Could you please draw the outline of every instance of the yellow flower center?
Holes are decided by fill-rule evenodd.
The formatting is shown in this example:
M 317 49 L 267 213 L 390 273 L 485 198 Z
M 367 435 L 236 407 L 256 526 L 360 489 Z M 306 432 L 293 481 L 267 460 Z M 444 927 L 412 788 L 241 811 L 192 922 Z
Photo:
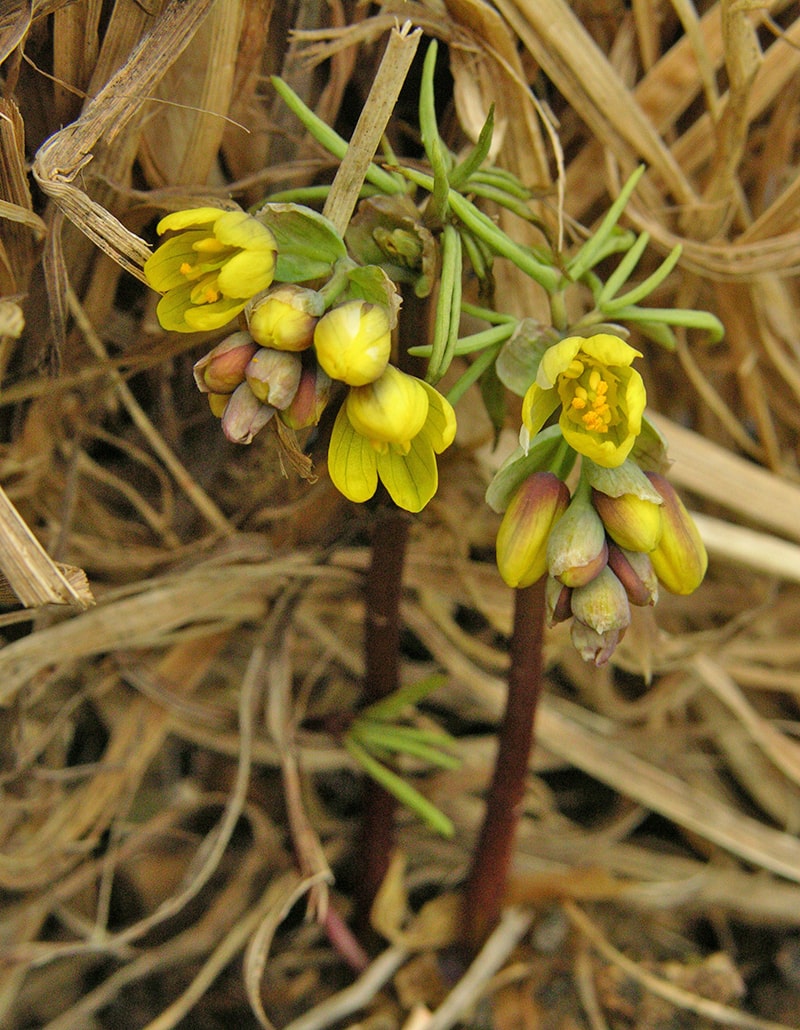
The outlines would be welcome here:
M 562 374 L 561 378 L 570 382 L 562 384 L 566 387 L 569 399 L 564 398 L 571 420 L 582 424 L 586 431 L 603 434 L 607 434 L 614 418 L 610 401 L 615 392 L 612 388 L 610 398 L 609 393 L 610 383 L 590 360 L 575 358 Z M 605 374 L 610 377 L 608 370 L 604 369 Z
M 218 282 L 219 271 L 225 261 L 237 253 L 237 248 L 222 243 L 214 237 L 207 237 L 193 244 L 192 248 L 198 255 L 197 261 L 183 261 L 180 266 L 180 272 L 190 283 L 197 282 L 190 295 L 192 304 L 200 306 L 217 302 L 222 295 Z

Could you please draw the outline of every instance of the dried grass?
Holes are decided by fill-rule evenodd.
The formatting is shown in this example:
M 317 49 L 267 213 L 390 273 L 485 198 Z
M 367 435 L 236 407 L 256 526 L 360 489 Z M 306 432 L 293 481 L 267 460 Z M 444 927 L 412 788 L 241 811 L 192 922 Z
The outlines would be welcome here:
M 3 804 L 0 814 L 0 1022 L 10 1030 L 287 1024 L 305 1030 L 361 1015 L 383 1025 L 450 1026 L 488 1004 L 499 1024 L 646 1028 L 673 1016 L 685 1025 L 774 1028 L 797 1024 L 797 933 L 800 909 L 800 643 L 798 211 L 800 6 L 787 0 L 586 4 L 556 0 L 387 4 L 371 15 L 357 5 L 300 4 L 302 35 L 287 45 L 288 9 L 265 0 L 94 4 L 11 6 L 0 18 L 5 93 L 0 103 L 0 569 L 0 719 Z M 547 636 L 548 682 L 509 901 L 514 904 L 483 959 L 450 991 L 426 963 L 451 927 L 453 896 L 479 822 L 502 693 L 512 601 L 488 559 L 497 522 L 481 501 L 496 455 L 476 396 L 464 399 L 459 448 L 443 462 L 441 492 L 412 532 L 403 614 L 410 639 L 403 677 L 446 671 L 435 711 L 460 734 L 464 766 L 417 779 L 457 826 L 453 841 L 435 840 L 411 819 L 401 819 L 401 853 L 378 916 L 392 946 L 353 985 L 320 926 L 350 908 L 354 770 L 338 742 L 313 727 L 359 698 L 364 521 L 326 483 L 285 478 L 269 438 L 237 452 L 223 442 L 191 385 L 190 364 L 209 342 L 164 335 L 139 277 L 157 213 L 211 196 L 256 202 L 267 184 L 305 184 L 331 167 L 275 101 L 265 77 L 277 71 L 326 117 L 350 133 L 374 74 L 382 40 L 398 14 L 448 43 L 453 95 L 444 99 L 454 147 L 475 136 L 490 103 L 496 103 L 497 157 L 543 195 L 538 211 L 554 238 L 587 232 L 636 162 L 649 165 L 627 217 L 663 253 L 680 241 L 684 254 L 656 302 L 713 309 L 728 331 L 718 346 L 684 333 L 676 357 L 647 350 L 649 396 L 712 555 L 708 583 L 691 599 L 666 599 L 628 633 L 612 670 L 585 669 L 558 628 Z M 542 314 L 537 291 L 501 266 L 497 298 L 510 312 Z M 294 915 L 304 894 L 315 920 Z

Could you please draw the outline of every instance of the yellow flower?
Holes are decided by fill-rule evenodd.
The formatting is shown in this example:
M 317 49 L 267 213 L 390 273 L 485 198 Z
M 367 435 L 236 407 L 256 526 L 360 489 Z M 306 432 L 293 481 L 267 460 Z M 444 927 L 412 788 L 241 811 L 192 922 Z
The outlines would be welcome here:
M 166 216 L 158 224 L 159 235 L 175 229 L 176 234 L 158 247 L 152 256 L 145 262 L 144 271 L 149 284 L 164 295 L 156 308 L 159 321 L 165 329 L 181 332 L 212 330 L 222 327 L 243 310 L 248 300 L 271 285 L 274 273 L 277 245 L 271 232 L 261 222 L 242 211 L 224 211 L 210 206 L 176 212 Z
M 616 336 L 603 333 L 586 338 L 569 337 L 550 347 L 542 357 L 536 380 L 526 394 L 523 404 L 521 442 L 525 448 L 561 402 L 560 428 L 566 441 L 576 451 L 604 467 L 613 468 L 621 464 L 628 456 L 640 431 L 646 400 L 645 388 L 640 375 L 629 366 L 641 354 Z
M 379 378 L 387 366 L 391 348 L 391 334 L 389 314 L 386 308 L 359 300 L 352 300 L 333 308 L 324 315 L 317 324 L 314 333 L 314 344 L 319 364 L 330 377 L 356 387 L 368 385 Z
M 429 385 L 388 365 L 383 374 L 372 384 L 352 389 L 337 416 L 332 433 L 328 457 L 329 474 L 336 488 L 349 499 L 358 503 L 368 500 L 375 492 L 379 477 L 397 506 L 411 512 L 421 511 L 435 493 L 438 485 L 438 474 L 435 455 L 444 451 L 454 440 L 456 428 L 455 413 L 448 401 Z

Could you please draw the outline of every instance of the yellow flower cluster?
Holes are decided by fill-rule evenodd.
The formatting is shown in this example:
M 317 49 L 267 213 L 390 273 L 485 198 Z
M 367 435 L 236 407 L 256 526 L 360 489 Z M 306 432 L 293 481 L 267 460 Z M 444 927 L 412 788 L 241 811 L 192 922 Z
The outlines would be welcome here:
M 605 333 L 586 338 L 572 337 L 561 341 L 544 352 L 535 381 L 524 396 L 520 442 L 526 453 L 547 420 L 561 406 L 559 425 L 564 441 L 585 460 L 573 497 L 563 482 L 549 470 L 528 475 L 510 499 L 497 536 L 497 564 L 503 579 L 513 587 L 526 587 L 547 574 L 547 604 L 550 624 L 572 618 L 571 639 L 583 658 L 600 665 L 608 661 L 630 622 L 630 605 L 654 605 L 660 585 L 673 593 L 690 594 L 703 582 L 708 558 L 695 524 L 667 479 L 653 472 L 642 473 L 630 456 L 641 430 L 646 398 L 643 380 L 631 366 L 638 352 L 616 337 Z
M 158 234 L 173 233 L 146 262 L 145 274 L 152 287 L 163 294 L 156 312 L 164 328 L 179 332 L 218 329 L 244 312 L 249 330 L 234 333 L 196 363 L 194 373 L 199 389 L 208 394 L 212 412 L 221 418 L 223 430 L 230 441 L 246 444 L 276 415 L 292 429 L 316 424 L 327 403 L 333 379 L 350 387 L 336 419 L 329 449 L 329 474 L 334 485 L 348 498 L 359 503 L 373 496 L 380 478 L 396 505 L 414 513 L 422 510 L 439 487 L 436 457 L 454 441 L 456 424 L 453 408 L 434 388 L 390 365 L 392 327 L 388 308 L 359 299 L 347 299 L 327 310 L 323 293 L 290 283 L 273 284 L 278 250 L 273 234 L 260 220 L 245 213 L 206 207 L 169 214 L 158 224 Z

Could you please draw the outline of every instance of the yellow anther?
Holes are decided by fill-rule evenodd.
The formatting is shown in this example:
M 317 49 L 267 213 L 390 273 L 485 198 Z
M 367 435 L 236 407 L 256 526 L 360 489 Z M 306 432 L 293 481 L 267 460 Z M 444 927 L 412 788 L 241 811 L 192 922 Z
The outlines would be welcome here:
M 581 410 L 585 408 L 587 403 L 586 399 L 583 397 L 581 397 L 576 394 L 571 401 L 571 407 L 577 410 Z
M 600 374 L 597 369 L 592 369 L 589 376 L 589 387 L 592 391 L 597 392 L 600 384 L 602 381 Z

